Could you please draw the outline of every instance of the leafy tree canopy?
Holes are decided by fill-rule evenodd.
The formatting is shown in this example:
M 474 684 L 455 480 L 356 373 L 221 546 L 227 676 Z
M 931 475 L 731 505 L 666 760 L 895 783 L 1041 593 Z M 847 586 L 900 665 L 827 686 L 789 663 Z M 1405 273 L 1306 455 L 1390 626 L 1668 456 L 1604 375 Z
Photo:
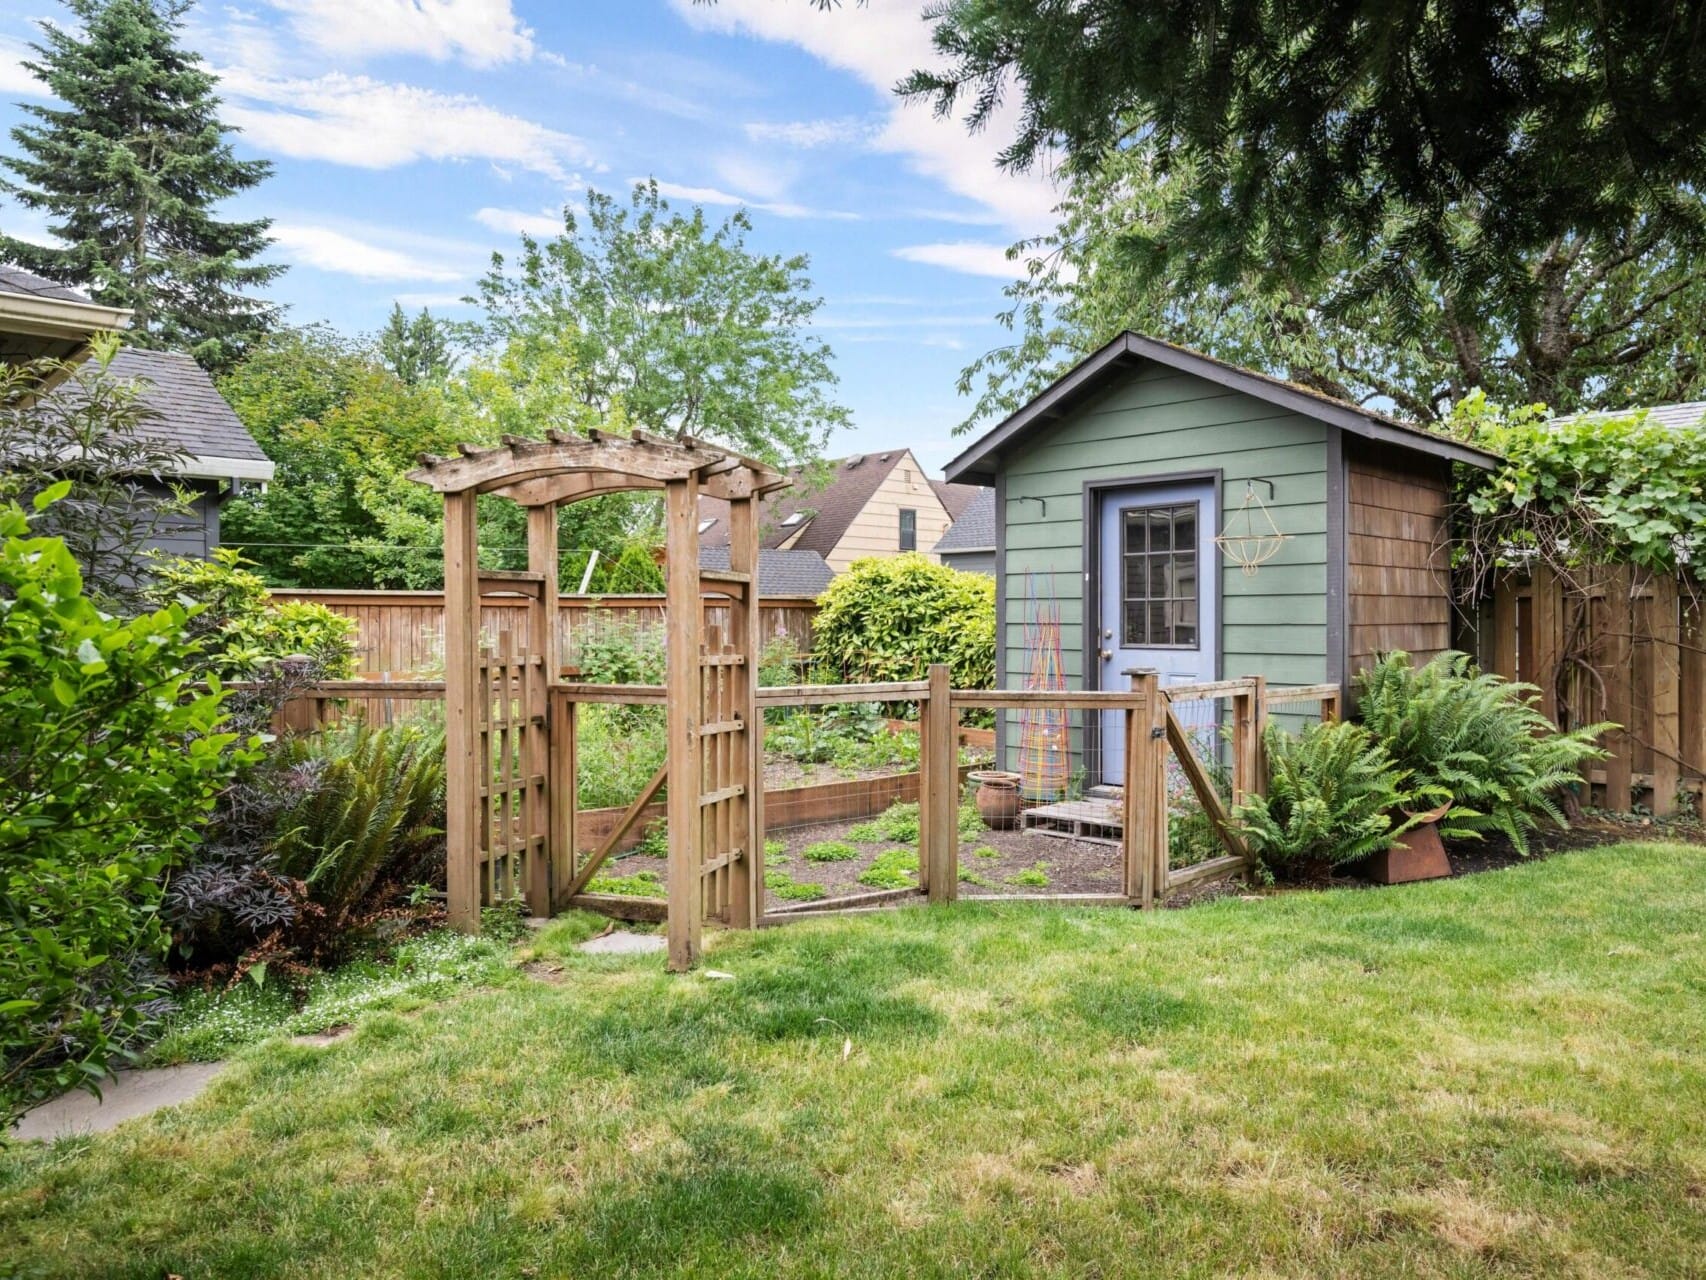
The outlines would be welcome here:
M 1521 3 L 1517 0 L 1431 0 L 1391 7 L 1344 0 L 1315 3 L 1089 0 L 943 0 L 929 12 L 944 66 L 911 74 L 898 88 L 947 114 L 962 109 L 971 128 L 987 127 L 1012 94 L 1021 98 L 1017 129 L 1001 158 L 1011 168 L 1032 166 L 1062 148 L 1070 164 L 1096 166 L 1109 151 L 1145 145 L 1169 183 L 1157 233 L 1143 244 L 1153 277 L 1232 284 L 1251 270 L 1294 278 L 1302 266 L 1334 258 L 1335 246 L 1383 244 L 1388 252 L 1370 269 L 1399 280 L 1416 266 L 1474 291 L 1562 237 L 1616 235 L 1645 216 L 1690 229 L 1700 227 L 1699 207 L 1685 197 L 1706 175 L 1706 85 L 1698 71 L 1706 17 L 1700 4 Z
M 442 380 L 448 376 L 455 362 L 451 327 L 435 317 L 424 307 L 412 320 L 406 317 L 400 304 L 394 302 L 393 309 L 377 340 L 378 353 L 381 360 L 398 378 L 411 385 Z
M 602 412 L 620 404 L 634 424 L 661 432 L 687 431 L 783 465 L 808 461 L 820 454 L 832 429 L 849 421 L 848 411 L 830 397 L 836 381 L 830 349 L 806 330 L 822 301 L 812 295 L 805 257 L 755 254 L 745 242 L 752 225 L 743 211 L 712 227 L 698 207 L 689 214 L 673 212 L 654 183 L 637 184 L 625 206 L 609 195 L 589 190 L 585 218 L 565 209 L 563 234 L 543 242 L 527 236 L 513 265 L 497 254 L 478 291 L 487 315 L 480 334 L 488 346 L 525 365 L 539 358 L 557 358 L 569 375 L 564 388 L 580 403 Z
M 269 219 L 222 221 L 214 213 L 220 201 L 258 186 L 272 171 L 269 162 L 236 159 L 220 116 L 215 77 L 178 41 L 188 0 L 66 0 L 75 26 L 42 23 L 43 39 L 25 66 L 63 105 L 22 104 L 30 121 L 11 131 L 22 154 L 0 160 L 15 178 L 0 183 L 21 205 L 48 213 L 50 230 L 64 244 L 51 247 L 0 234 L 0 256 L 60 282 L 86 287 L 97 301 L 134 312 L 127 341 L 142 346 L 187 350 L 209 368 L 225 367 L 272 322 L 276 311 L 249 292 L 273 280 L 284 267 L 253 261 L 269 246 Z
M 1436 422 L 1476 387 L 1505 402 L 1546 402 L 1564 411 L 1689 399 L 1706 389 L 1698 317 L 1706 298 L 1706 264 L 1657 217 L 1643 214 L 1613 233 L 1567 236 L 1519 256 L 1491 288 L 1466 288 L 1459 273 L 1434 276 L 1418 266 L 1395 278 L 1384 264 L 1403 253 L 1400 230 L 1362 250 L 1342 243 L 1324 246 L 1310 271 L 1296 275 L 1249 271 L 1231 284 L 1184 288 L 1153 278 L 1143 245 L 1164 232 L 1169 194 L 1149 148 L 1134 145 L 1071 177 L 1058 230 L 1015 249 L 1026 276 L 1008 290 L 1010 306 L 1002 317 L 1015 339 L 983 356 L 962 374 L 961 390 L 980 397 L 965 428 L 1024 403 L 1070 364 L 1129 327 L 1356 402 L 1377 404 L 1418 422 Z

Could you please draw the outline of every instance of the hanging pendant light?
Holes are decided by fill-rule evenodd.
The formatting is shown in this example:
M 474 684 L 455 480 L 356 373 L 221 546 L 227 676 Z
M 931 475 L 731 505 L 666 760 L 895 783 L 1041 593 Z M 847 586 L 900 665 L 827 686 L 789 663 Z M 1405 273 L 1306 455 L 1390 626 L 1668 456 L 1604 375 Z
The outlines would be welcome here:
M 1272 481 L 1251 478 L 1246 481 L 1246 493 L 1239 507 L 1231 513 L 1221 533 L 1213 541 L 1229 561 L 1239 565 L 1244 576 L 1255 576 L 1258 566 L 1277 555 L 1291 535 L 1281 533 L 1267 507 L 1257 495 L 1254 487 L 1257 482 L 1267 485 L 1270 499 L 1275 495 Z

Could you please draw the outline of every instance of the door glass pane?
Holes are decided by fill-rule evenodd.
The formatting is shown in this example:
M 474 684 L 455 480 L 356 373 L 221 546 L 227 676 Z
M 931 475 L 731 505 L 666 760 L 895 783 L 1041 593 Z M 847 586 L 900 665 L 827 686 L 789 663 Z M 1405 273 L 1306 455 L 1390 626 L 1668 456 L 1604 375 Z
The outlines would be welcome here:
M 1142 512 L 1126 511 L 1124 515 L 1124 531 L 1125 545 L 1124 549 L 1127 554 L 1140 553 L 1145 550 L 1144 537 L 1145 524 Z
M 1123 643 L 1125 647 L 1137 647 L 1146 643 L 1145 632 L 1143 625 L 1143 605 L 1128 602 L 1124 611 L 1124 638 Z
M 1175 513 L 1172 546 L 1178 550 L 1194 550 L 1197 542 L 1196 522 L 1196 508 L 1194 504 L 1187 507 L 1178 508 Z
M 1171 537 L 1172 512 L 1167 509 L 1156 509 L 1149 513 L 1148 523 L 1150 532 L 1150 551 L 1168 551 L 1173 545 Z
M 1196 537 L 1199 516 L 1197 504 L 1182 505 L 1128 510 L 1123 513 L 1124 544 L 1120 567 L 1122 644 L 1127 647 L 1198 646 L 1199 572 Z

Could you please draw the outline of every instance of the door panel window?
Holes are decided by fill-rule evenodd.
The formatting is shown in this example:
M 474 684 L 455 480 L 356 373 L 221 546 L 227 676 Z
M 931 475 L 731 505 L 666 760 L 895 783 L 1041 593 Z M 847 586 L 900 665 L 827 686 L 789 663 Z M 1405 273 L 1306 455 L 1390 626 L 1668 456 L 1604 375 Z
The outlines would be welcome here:
M 1121 513 L 1123 524 L 1122 622 L 1125 647 L 1193 648 L 1198 646 L 1198 602 L 1199 580 L 1196 548 L 1199 505 L 1192 504 L 1126 509 Z

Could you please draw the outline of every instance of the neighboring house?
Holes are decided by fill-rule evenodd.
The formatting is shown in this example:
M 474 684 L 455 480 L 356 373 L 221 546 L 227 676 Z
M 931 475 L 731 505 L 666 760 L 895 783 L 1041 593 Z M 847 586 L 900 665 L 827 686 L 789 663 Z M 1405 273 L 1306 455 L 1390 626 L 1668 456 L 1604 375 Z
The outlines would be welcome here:
M 1073 687 L 1122 688 L 1131 669 L 1158 669 L 1169 684 L 1260 674 L 1285 684 L 1347 683 L 1377 653 L 1399 648 L 1424 656 L 1450 646 L 1452 620 L 1444 542 L 1452 462 L 1491 469 L 1498 456 L 1460 442 L 1173 345 L 1128 333 L 1113 340 L 971 445 L 945 468 L 949 480 L 993 485 L 999 685 L 1022 688 L 1031 659 L 1026 632 L 1039 604 L 1058 605 L 1065 675 Z M 1260 498 L 1284 538 L 1274 555 L 1246 576 L 1214 540 L 1251 490 Z M 1104 779 L 1118 781 L 1123 765 L 1122 737 L 1091 720 L 1086 742 Z
M 834 575 L 821 555 L 814 551 L 761 549 L 759 555 L 759 595 L 761 599 L 800 598 L 816 598 L 827 588 Z M 729 550 L 727 546 L 702 546 L 699 557 L 701 570 L 725 571 L 729 569 Z
M 178 456 L 170 481 L 194 491 L 193 511 L 173 521 L 152 544 L 173 553 L 206 556 L 218 545 L 219 506 L 241 482 L 270 482 L 275 469 L 199 365 L 185 354 L 122 348 L 108 367 L 110 377 L 137 381 L 142 399 L 153 415 L 141 430 Z M 127 329 L 130 312 L 94 304 L 81 293 L 13 266 L 0 264 L 0 359 L 13 365 L 48 357 L 77 363 L 86 358 L 96 334 Z M 42 388 L 45 397 L 76 397 L 76 378 L 60 375 Z M 167 482 L 149 477 L 143 483 L 163 490 Z
M 995 572 L 995 489 L 986 487 L 972 489 L 975 495 L 934 549 L 934 553 L 942 563 L 958 570 L 976 572 L 993 576 Z M 948 486 L 963 491 L 970 486 Z
M 122 348 L 108 365 L 108 377 L 137 383 L 141 400 L 152 413 L 141 425 L 141 432 L 178 456 L 170 477 L 145 480 L 147 486 L 165 491 L 170 484 L 192 493 L 191 510 L 171 520 L 150 543 L 168 553 L 206 558 L 219 544 L 220 506 L 245 484 L 263 484 L 272 480 L 275 469 L 206 373 L 192 357 L 180 353 Z M 76 377 L 49 393 L 56 398 L 77 395 Z
M 97 305 L 76 291 L 10 265 L 0 264 L 0 361 L 15 365 L 46 358 L 75 361 L 85 358 L 95 334 L 129 328 L 130 313 L 126 310 Z
M 818 552 L 833 572 L 842 572 L 856 559 L 914 551 L 929 552 L 947 531 L 958 511 L 975 496 L 975 487 L 952 485 L 930 480 L 909 449 L 855 456 L 830 463 L 828 483 L 813 488 L 807 483 L 779 493 L 762 507 L 761 545 L 774 550 L 802 550 Z M 727 546 L 727 505 L 718 499 L 701 498 L 701 544 Z

